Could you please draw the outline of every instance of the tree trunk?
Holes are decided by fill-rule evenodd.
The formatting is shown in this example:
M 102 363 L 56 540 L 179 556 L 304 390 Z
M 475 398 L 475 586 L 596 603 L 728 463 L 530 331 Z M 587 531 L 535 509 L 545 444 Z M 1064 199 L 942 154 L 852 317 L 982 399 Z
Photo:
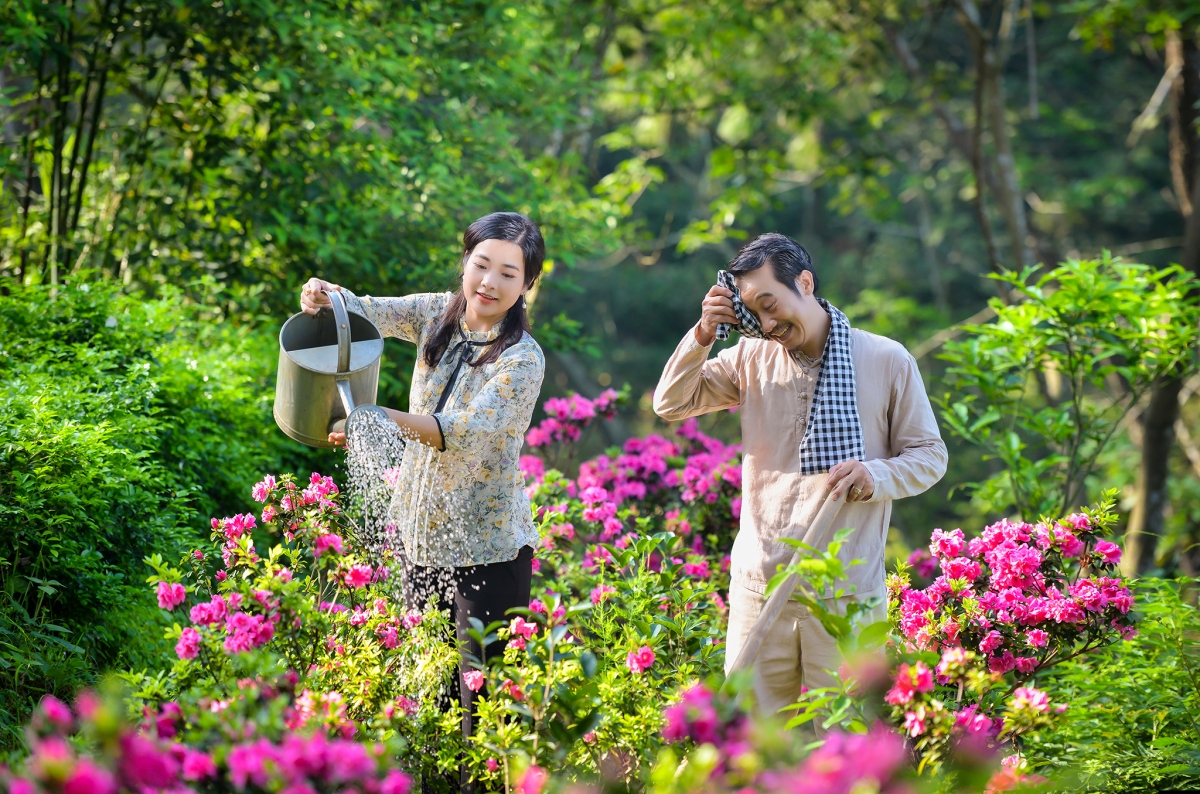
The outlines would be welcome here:
M 1140 467 L 1137 482 L 1137 500 L 1128 524 L 1123 570 L 1129 575 L 1141 574 L 1154 566 L 1155 546 L 1164 526 L 1170 458 L 1175 440 L 1174 426 L 1180 412 L 1179 397 L 1183 378 L 1181 374 L 1166 381 L 1152 394 L 1150 402 L 1141 418 L 1143 435 Z M 1171 45 L 1180 47 L 1183 66 L 1172 87 L 1171 165 L 1176 188 L 1186 188 L 1179 205 L 1185 212 L 1185 239 L 1180 264 L 1200 278 L 1200 213 L 1194 209 L 1200 204 L 1200 182 L 1196 170 L 1200 145 L 1195 126 L 1197 118 L 1196 104 L 1200 101 L 1200 51 L 1197 47 L 1195 31 Z
M 1015 10 L 1011 1 L 1006 7 L 1003 24 L 994 37 L 990 35 L 973 0 L 958 0 L 959 16 L 977 57 L 978 70 L 977 79 L 981 81 L 985 100 L 984 111 L 992 137 L 993 151 L 990 164 L 998 177 L 994 186 L 998 207 L 1008 236 L 1011 264 L 1016 270 L 1034 264 L 1034 251 L 1031 245 L 1027 219 L 1006 116 L 1007 110 L 1003 85 L 1003 71 L 1015 25 Z
M 1137 480 L 1137 500 L 1130 517 L 1122 566 L 1124 573 L 1129 576 L 1139 575 L 1154 567 L 1157 542 L 1162 533 L 1168 496 L 1167 490 L 1170 456 L 1175 440 L 1174 424 L 1179 415 L 1179 395 L 1182 385 L 1181 378 L 1172 378 L 1159 386 L 1152 394 L 1150 403 L 1141 416 L 1142 436 L 1141 464 Z

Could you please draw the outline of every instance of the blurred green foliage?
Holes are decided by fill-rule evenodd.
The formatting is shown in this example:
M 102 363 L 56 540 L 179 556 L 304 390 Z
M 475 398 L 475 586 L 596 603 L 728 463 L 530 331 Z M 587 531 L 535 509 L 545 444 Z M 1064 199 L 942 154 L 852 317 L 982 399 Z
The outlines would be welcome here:
M 0 745 L 13 742 L 30 707 L 46 691 L 67 696 L 99 670 L 117 663 L 136 667 L 158 657 L 161 614 L 145 584 L 144 557 L 153 553 L 182 554 L 204 535 L 202 521 L 242 506 L 247 486 L 262 472 L 303 464 L 272 426 L 266 335 L 211 322 L 207 311 L 167 289 L 159 300 L 128 297 L 113 283 L 95 282 L 61 289 L 52 301 L 48 287 L 11 288 L 0 299 L 0 519 L 5 527 L 0 552 Z
M 1089 501 L 1089 482 L 1099 459 L 1125 417 L 1160 379 L 1173 372 L 1191 373 L 1196 367 L 1195 349 L 1200 330 L 1200 306 L 1187 273 L 1175 268 L 1157 270 L 1113 261 L 1107 254 L 1100 260 L 1072 261 L 1045 272 L 1010 273 L 995 277 L 1012 291 L 1009 305 L 993 298 L 994 321 L 966 328 L 966 337 L 948 342 L 941 357 L 948 362 L 944 393 L 933 395 L 940 406 L 944 426 L 1004 464 L 1003 471 L 972 487 L 986 513 L 1005 514 L 1010 508 L 1028 521 L 1043 515 L 1066 515 Z

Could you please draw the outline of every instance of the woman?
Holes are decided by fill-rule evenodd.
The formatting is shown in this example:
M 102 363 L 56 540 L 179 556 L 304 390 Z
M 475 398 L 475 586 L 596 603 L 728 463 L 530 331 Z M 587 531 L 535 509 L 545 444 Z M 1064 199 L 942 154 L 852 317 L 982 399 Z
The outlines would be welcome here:
M 410 608 L 422 608 L 434 594 L 449 608 L 461 647 L 482 660 L 485 651 L 468 638 L 471 617 L 486 623 L 503 618 L 507 609 L 529 605 L 533 549 L 538 537 L 519 464 L 520 453 L 544 376 L 544 355 L 530 333 L 525 296 L 540 276 L 545 255 L 543 236 L 531 220 L 514 212 L 493 213 L 473 222 L 464 234 L 461 285 L 456 293 L 428 293 L 386 298 L 357 297 L 345 288 L 314 278 L 303 287 L 301 309 L 311 315 L 331 304 L 325 291 L 339 290 L 350 310 L 368 317 L 384 335 L 415 343 L 420 351 L 412 379 L 409 412 L 384 409 L 412 442 L 405 447 L 392 515 L 404 559 L 405 589 Z M 466 734 L 471 732 L 476 693 L 459 685 Z M 330 434 L 331 442 L 345 444 L 345 434 Z

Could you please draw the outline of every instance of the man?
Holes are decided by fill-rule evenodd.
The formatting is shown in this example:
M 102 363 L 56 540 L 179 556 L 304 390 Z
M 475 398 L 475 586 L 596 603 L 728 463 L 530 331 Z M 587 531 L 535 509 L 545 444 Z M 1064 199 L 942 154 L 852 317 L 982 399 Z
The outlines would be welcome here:
M 854 528 L 839 557 L 865 561 L 848 569 L 846 592 L 859 599 L 881 598 L 873 619 L 885 619 L 884 551 L 892 500 L 923 493 L 944 475 L 948 458 L 915 360 L 898 342 L 850 327 L 843 313 L 815 295 L 819 284 L 807 251 L 787 236 L 766 233 L 744 247 L 704 298 L 700 322 L 685 335 L 664 370 L 655 394 L 654 411 L 668 421 L 740 406 L 743 452 L 743 496 L 741 526 L 732 551 L 727 669 L 734 662 L 763 606 L 767 582 L 795 550 L 779 540 L 791 536 L 823 549 L 837 528 Z M 836 644 L 806 608 L 791 600 L 763 644 L 754 666 L 757 705 L 769 715 L 798 700 L 803 683 L 812 688 L 830 686 L 840 661 Z M 820 538 L 806 532 L 829 493 L 847 498 L 830 531 Z M 737 345 L 707 359 L 714 341 L 734 326 L 743 334 Z M 832 604 L 844 614 L 845 604 Z

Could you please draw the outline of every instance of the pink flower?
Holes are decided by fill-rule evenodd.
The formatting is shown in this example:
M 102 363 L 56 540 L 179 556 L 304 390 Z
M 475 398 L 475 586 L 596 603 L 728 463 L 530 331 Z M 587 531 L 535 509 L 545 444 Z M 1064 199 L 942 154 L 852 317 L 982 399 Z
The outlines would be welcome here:
M 628 669 L 635 674 L 640 674 L 652 666 L 655 660 L 655 654 L 650 647 L 644 645 L 638 650 L 629 652 L 626 662 Z
M 223 622 L 229 612 L 224 598 L 220 595 L 215 595 L 210 602 L 202 602 L 192 607 L 190 611 L 190 618 L 193 623 L 199 625 L 206 625 Z
M 894 685 L 885 697 L 886 701 L 894 705 L 900 705 L 911 701 L 915 693 L 922 693 L 932 691 L 934 687 L 932 671 L 924 662 L 917 662 L 913 665 L 901 664 L 897 672 Z
M 1010 705 L 1014 711 L 1027 710 L 1045 714 L 1049 709 L 1049 696 L 1044 692 L 1032 687 L 1019 687 L 1014 691 Z
M 1054 535 L 1055 539 L 1058 543 L 1064 558 L 1074 558 L 1079 556 L 1083 552 L 1085 545 L 1082 540 L 1073 533 L 1070 528 L 1064 528 L 1061 524 L 1055 526 Z
M 1095 552 L 1101 556 L 1106 564 L 1115 565 L 1121 561 L 1122 552 L 1117 544 L 1104 540 L 1099 540 L 1095 546 Z
M 144 736 L 136 733 L 124 735 L 119 741 L 121 746 L 120 775 L 125 779 L 130 790 L 139 791 L 146 789 L 161 789 L 175 784 L 179 769 L 178 763 L 171 753 L 160 750 L 156 744 Z
M 906 712 L 905 716 L 904 727 L 909 736 L 914 737 L 921 735 L 925 730 L 925 718 L 926 716 L 924 707 L 920 707 L 918 710 Z
M 379 790 L 381 794 L 409 794 L 412 786 L 412 780 L 410 776 L 398 770 L 391 770 L 380 784 Z
M 499 764 L 495 758 L 489 757 L 486 761 L 485 765 L 488 771 L 493 773 L 499 770 Z
M 188 627 L 182 630 L 180 639 L 174 647 L 179 659 L 189 660 L 194 658 L 198 655 L 200 640 L 200 634 L 196 629 Z
M 1049 636 L 1047 632 L 1039 629 L 1031 629 L 1025 634 L 1027 644 L 1032 647 L 1044 647 L 1047 643 Z
M 364 587 L 370 583 L 373 573 L 371 566 L 362 564 L 358 564 L 351 567 L 344 575 L 343 579 L 346 585 L 351 588 L 356 589 Z
M 105 769 L 96 765 L 90 760 L 85 758 L 78 762 L 65 782 L 62 789 L 63 794 L 114 794 L 118 788 L 111 773 Z
M 1001 655 L 994 655 L 989 658 L 988 665 L 990 671 L 1004 674 L 1016 668 L 1016 659 L 1012 651 L 1007 650 Z
M 997 631 L 993 630 L 983 637 L 979 645 L 979 649 L 981 653 L 988 654 L 995 650 L 1003 645 L 1003 636 Z
M 1023 674 L 1029 674 L 1036 670 L 1039 663 L 1037 657 L 1017 657 L 1015 660 L 1016 669 Z
M 1092 527 L 1089 518 L 1083 514 L 1078 513 L 1067 516 L 1064 521 L 1072 527 L 1075 532 L 1084 532 L 1091 531 Z
M 612 595 L 616 593 L 616 589 L 605 584 L 601 584 L 591 590 L 590 596 L 593 605 L 598 605 Z
M 320 558 L 327 550 L 331 549 L 340 556 L 343 552 L 343 541 L 341 537 L 335 534 L 328 533 L 318 536 L 314 544 L 313 553 L 315 558 Z
M 483 672 L 476 670 L 473 670 L 463 673 L 463 679 L 468 689 L 474 692 L 478 692 L 482 687 L 485 679 Z
M 953 557 L 958 556 L 964 547 L 964 536 L 961 529 L 955 529 L 949 532 L 936 528 L 931 535 L 930 552 L 937 557 Z
M 940 566 L 948 579 L 964 579 L 972 582 L 981 576 L 982 569 L 980 563 L 965 557 L 943 558 Z
M 394 624 L 389 623 L 376 629 L 376 632 L 385 648 L 390 649 L 394 649 L 399 646 L 400 642 L 397 629 Z
M 421 613 L 415 610 L 413 610 L 406 613 L 401 619 L 401 625 L 407 630 L 411 630 L 421 623 L 422 617 Z
M 186 600 L 186 589 L 182 584 L 176 583 L 169 583 L 160 581 L 157 586 L 157 598 L 159 607 L 168 610 L 172 610 Z
M 517 781 L 515 788 L 516 794 L 541 794 L 549 775 L 545 770 L 536 765 L 530 765 Z
M 261 519 L 264 524 L 268 524 L 272 522 L 277 515 L 276 511 L 270 504 L 264 507 L 261 515 Z
M 214 776 L 217 770 L 213 761 L 208 754 L 186 748 L 183 760 L 182 769 L 182 776 L 185 780 L 194 781 L 200 780 Z
M 236 612 L 229 615 L 226 620 L 226 628 L 227 634 L 224 644 L 224 648 L 227 653 L 241 653 L 264 645 L 274 637 L 274 624 L 261 615 L 253 615 L 243 612 Z
M 908 564 L 914 567 L 916 574 L 923 579 L 929 579 L 937 568 L 937 559 L 931 555 L 924 549 L 917 549 L 910 554 L 907 560 Z
M 584 490 L 581 496 L 581 501 L 586 505 L 593 505 L 608 501 L 608 493 L 604 488 L 598 487 L 589 487 Z
M 511 636 L 515 637 L 519 636 L 529 640 L 536 633 L 538 628 L 537 624 L 528 622 L 518 616 L 513 619 L 509 627 Z
M 52 695 L 47 694 L 42 697 L 38 707 L 40 714 L 52 725 L 61 731 L 69 731 L 73 723 L 71 711 L 67 705 Z
M 275 478 L 271 475 L 267 475 L 264 480 L 254 485 L 252 489 L 252 497 L 255 501 L 264 502 L 269 498 L 271 491 L 275 488 L 276 484 Z

